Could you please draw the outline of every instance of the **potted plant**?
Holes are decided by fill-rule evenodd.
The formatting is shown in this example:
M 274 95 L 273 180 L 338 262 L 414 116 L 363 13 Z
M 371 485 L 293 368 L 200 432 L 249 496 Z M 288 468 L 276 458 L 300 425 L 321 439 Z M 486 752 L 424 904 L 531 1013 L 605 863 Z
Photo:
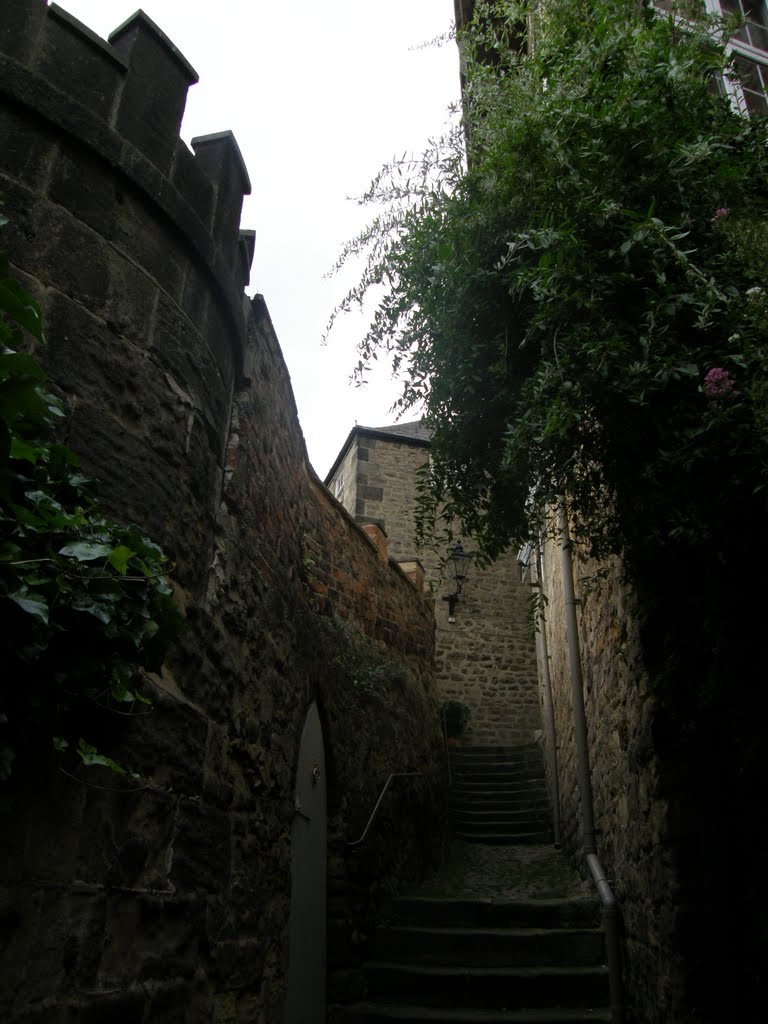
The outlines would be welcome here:
M 462 702 L 457 700 L 449 700 L 442 705 L 441 709 L 444 731 L 448 742 L 455 744 L 460 741 L 465 732 L 470 715 L 470 708 Z

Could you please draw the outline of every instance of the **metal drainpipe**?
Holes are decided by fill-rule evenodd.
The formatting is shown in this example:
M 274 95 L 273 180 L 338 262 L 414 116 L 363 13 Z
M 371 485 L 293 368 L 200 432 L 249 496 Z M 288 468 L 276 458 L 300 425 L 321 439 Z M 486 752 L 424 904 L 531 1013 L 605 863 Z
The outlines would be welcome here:
M 596 839 L 589 759 L 580 647 L 578 630 L 571 550 L 572 544 L 568 524 L 565 498 L 561 496 L 558 500 L 558 523 L 560 535 L 563 584 L 567 640 L 571 678 L 578 777 L 581 800 L 584 851 L 588 867 L 602 903 L 606 937 L 606 947 L 612 1024 L 624 1024 L 624 1018 L 619 927 L 619 909 L 596 853 Z
M 558 499 L 558 523 L 560 535 L 563 585 L 568 653 L 571 677 L 575 740 L 577 757 L 577 771 L 581 802 L 583 843 L 585 854 L 596 853 L 596 846 L 592 792 L 589 765 L 588 741 L 583 693 L 583 682 L 577 619 L 570 537 L 565 504 L 565 498 Z
M 537 544 L 536 553 L 536 565 L 537 581 L 540 595 L 538 628 L 536 632 L 536 643 L 537 655 L 540 671 L 539 676 L 541 683 L 543 719 L 552 790 L 554 847 L 560 850 L 561 842 L 560 800 L 555 726 L 551 684 L 544 604 L 544 586 L 543 581 L 541 547 Z

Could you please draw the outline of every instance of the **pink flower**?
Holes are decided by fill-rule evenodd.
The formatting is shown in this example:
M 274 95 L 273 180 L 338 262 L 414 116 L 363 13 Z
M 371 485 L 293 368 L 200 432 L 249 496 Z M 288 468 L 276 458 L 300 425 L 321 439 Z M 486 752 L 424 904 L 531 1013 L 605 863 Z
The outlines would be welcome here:
M 723 207 L 717 209 L 711 219 L 713 223 L 717 223 L 719 221 L 728 217 L 730 213 L 729 208 Z
M 735 389 L 734 383 L 729 374 L 725 369 L 717 367 L 709 370 L 704 379 L 704 392 L 709 399 L 716 400 L 728 397 L 734 397 L 741 393 Z

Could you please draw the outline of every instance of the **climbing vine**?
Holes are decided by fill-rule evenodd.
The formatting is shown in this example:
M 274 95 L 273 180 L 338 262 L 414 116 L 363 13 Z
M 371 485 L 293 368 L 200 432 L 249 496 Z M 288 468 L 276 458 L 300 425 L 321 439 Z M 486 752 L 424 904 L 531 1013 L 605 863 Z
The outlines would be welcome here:
M 401 691 L 408 678 L 408 670 L 399 658 L 379 647 L 351 623 L 329 616 L 317 615 L 314 620 L 316 646 L 323 655 L 323 661 L 332 666 L 336 687 L 345 692 L 351 704 L 360 705 L 370 702 L 379 703 L 385 707 L 391 707 L 393 695 Z
M 82 763 L 106 765 L 119 772 L 125 769 L 99 749 L 109 715 L 132 713 L 150 703 L 137 684 L 137 669 L 158 669 L 181 621 L 172 597 L 167 558 L 139 527 L 116 523 L 106 516 L 97 499 L 94 483 L 82 473 L 77 456 L 55 438 L 65 413 L 62 403 L 48 388 L 39 362 L 26 350 L 28 341 L 44 344 L 42 318 L 37 303 L 9 274 L 7 257 L 0 255 L 0 612 L 3 622 L 0 657 L 3 667 L 3 685 L 0 697 L 0 779 L 9 775 L 18 752 L 52 744 L 60 752 L 71 748 Z

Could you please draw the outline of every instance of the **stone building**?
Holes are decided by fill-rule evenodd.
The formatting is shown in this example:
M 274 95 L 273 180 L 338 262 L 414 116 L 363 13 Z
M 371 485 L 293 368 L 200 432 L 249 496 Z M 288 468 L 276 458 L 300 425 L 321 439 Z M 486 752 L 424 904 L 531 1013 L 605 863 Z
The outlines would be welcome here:
M 446 550 L 428 546 L 416 547 L 416 519 L 419 477 L 428 467 L 430 431 L 419 421 L 376 428 L 354 426 L 326 478 L 326 485 L 358 523 L 371 525 L 383 531 L 390 554 L 405 566 L 420 565 L 425 589 L 434 607 L 436 630 L 436 678 L 441 701 L 456 700 L 466 704 L 470 711 L 466 741 L 486 746 L 531 742 L 541 727 L 529 585 L 520 581 L 515 555 L 506 554 L 484 568 L 472 564 L 457 603 L 447 600 L 457 589 L 450 562 L 446 563 Z M 471 552 L 471 537 L 462 537 L 464 549 Z

